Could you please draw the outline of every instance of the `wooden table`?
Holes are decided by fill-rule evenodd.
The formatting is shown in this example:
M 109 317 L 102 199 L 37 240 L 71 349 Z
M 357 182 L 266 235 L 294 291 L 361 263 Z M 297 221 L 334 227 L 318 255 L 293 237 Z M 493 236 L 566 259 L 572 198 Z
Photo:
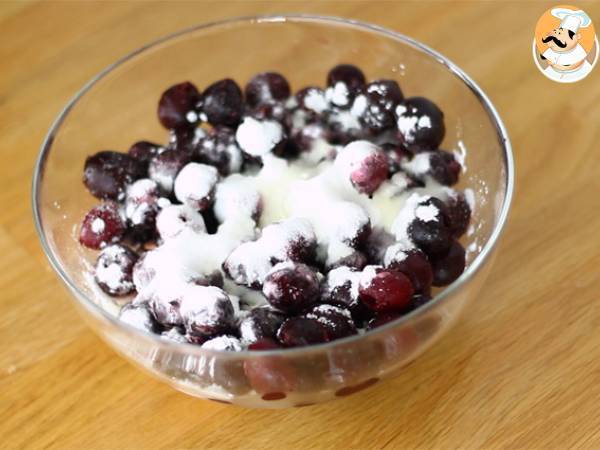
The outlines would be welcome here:
M 542 77 L 531 58 L 532 29 L 540 13 L 553 4 L 497 2 L 434 3 L 354 2 L 320 3 L 291 2 L 283 4 L 257 2 L 185 3 L 94 2 L 78 3 L 0 3 L 0 180 L 0 447 L 7 448 L 363 448 L 588 448 L 600 446 L 600 278 L 600 67 L 583 82 L 561 86 Z M 254 411 L 202 401 L 185 396 L 139 372 L 114 353 L 83 324 L 42 253 L 33 227 L 29 203 L 31 174 L 40 143 L 56 114 L 81 85 L 112 61 L 154 38 L 196 23 L 237 15 L 284 11 L 311 12 L 352 17 L 399 30 L 434 47 L 465 69 L 488 93 L 506 123 L 514 145 L 517 173 L 514 204 L 494 269 L 480 297 L 448 336 L 393 380 L 346 399 L 314 407 L 280 411 Z M 587 11 L 600 26 L 600 3 L 584 3 Z

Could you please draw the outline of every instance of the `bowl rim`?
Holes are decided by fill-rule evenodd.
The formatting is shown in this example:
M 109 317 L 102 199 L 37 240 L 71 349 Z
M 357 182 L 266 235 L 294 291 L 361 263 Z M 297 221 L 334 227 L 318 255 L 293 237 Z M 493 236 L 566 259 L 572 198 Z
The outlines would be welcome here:
M 488 97 L 472 78 L 449 59 L 430 47 L 408 36 L 381 26 L 358 20 L 333 16 L 309 14 L 271 14 L 252 16 L 237 16 L 196 25 L 165 35 L 142 46 L 122 57 L 102 70 L 89 80 L 67 103 L 53 122 L 40 148 L 33 172 L 31 201 L 35 228 L 45 254 L 54 270 L 78 300 L 81 305 L 98 317 L 127 332 L 161 347 L 170 348 L 175 351 L 235 359 L 256 356 L 282 356 L 323 351 L 364 339 L 373 339 L 377 336 L 413 320 L 441 303 L 475 275 L 491 255 L 505 226 L 513 197 L 515 172 L 511 143 L 506 129 L 497 111 Z M 274 23 L 278 22 L 315 23 L 333 26 L 345 26 L 372 33 L 400 42 L 432 58 L 464 83 L 480 102 L 496 130 L 499 142 L 502 148 L 506 171 L 504 201 L 496 224 L 490 236 L 479 253 L 463 273 L 457 279 L 424 305 L 388 323 L 362 334 L 357 334 L 329 342 L 302 347 L 255 351 L 245 350 L 233 352 L 207 349 L 195 344 L 177 342 L 165 339 L 156 334 L 149 333 L 122 322 L 91 300 L 70 278 L 52 251 L 45 234 L 39 206 L 40 188 L 46 159 L 52 147 L 55 136 L 71 110 L 84 95 L 98 82 L 113 71 L 142 53 L 169 41 L 197 31 L 246 23 Z

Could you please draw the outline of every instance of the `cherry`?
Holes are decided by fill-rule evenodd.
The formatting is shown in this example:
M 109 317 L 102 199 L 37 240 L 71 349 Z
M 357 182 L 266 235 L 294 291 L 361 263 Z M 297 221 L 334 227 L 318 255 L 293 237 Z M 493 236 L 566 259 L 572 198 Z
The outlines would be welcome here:
M 156 229 L 162 239 L 165 240 L 175 237 L 185 230 L 189 229 L 196 233 L 200 234 L 206 232 L 206 228 L 204 220 L 200 213 L 186 205 L 170 205 L 160 211 L 156 219 Z
M 204 138 L 200 139 L 194 150 L 194 156 L 197 161 L 206 164 L 216 167 L 220 174 L 224 176 L 241 171 L 243 163 L 243 157 L 242 152 L 235 139 L 235 135 L 232 129 L 224 127 L 219 127 L 210 131 Z
M 154 320 L 146 304 L 137 304 L 129 303 L 124 305 L 119 314 L 119 319 L 123 322 L 133 327 L 143 331 L 152 332 L 156 332 L 159 328 L 157 324 Z
M 298 104 L 298 107 L 309 114 L 309 118 L 315 119 L 317 115 L 321 115 L 328 109 L 328 105 L 325 93 L 322 88 L 310 86 L 302 89 L 296 93 L 295 98 Z
M 191 157 L 188 153 L 175 150 L 166 150 L 151 161 L 148 170 L 148 174 L 151 179 L 155 181 L 166 194 L 170 194 L 173 190 L 175 178 L 182 168 L 190 162 Z
M 246 103 L 251 107 L 255 107 L 262 104 L 268 104 L 277 101 L 282 101 L 286 99 L 290 96 L 290 87 L 288 82 L 281 74 L 274 72 L 264 72 L 256 75 L 247 83 L 245 90 Z
M 191 208 L 197 211 L 201 211 L 207 209 L 211 204 L 214 198 L 214 193 L 216 185 L 219 179 L 218 171 L 213 167 L 205 164 L 195 163 L 192 162 L 183 167 L 177 175 L 174 184 L 174 192 L 177 199 Z
M 144 164 L 131 156 L 127 154 L 111 151 L 102 151 L 86 158 L 84 169 L 84 175 L 83 179 L 84 183 L 92 195 L 98 198 L 105 199 L 122 200 L 125 194 L 125 190 L 127 186 L 137 179 L 145 176 L 145 168 Z
M 207 355 L 199 359 L 199 366 L 198 375 L 208 384 L 215 384 L 231 394 L 238 395 L 242 395 L 248 392 L 250 388 L 249 384 L 244 372 L 243 363 L 240 359 L 229 359 L 221 358 L 217 356 Z M 206 341 L 201 345 L 203 349 L 222 351 L 237 352 L 242 351 L 242 345 L 236 337 L 227 335 L 222 335 Z
M 461 244 L 454 239 L 447 253 L 442 255 L 437 255 L 432 259 L 433 277 L 433 286 L 445 286 L 451 283 L 459 277 L 464 270 L 466 262 L 465 257 L 465 251 Z
M 394 247 L 391 247 L 386 255 L 386 260 L 389 260 L 386 265 L 390 269 L 403 273 L 408 276 L 416 292 L 428 294 L 430 291 L 433 278 L 433 274 L 431 265 L 425 253 L 418 249 L 411 249 L 394 251 Z M 389 254 L 393 252 L 393 256 Z
M 275 339 L 277 331 L 283 322 L 285 318 L 282 314 L 268 307 L 259 307 L 251 310 L 249 314 L 239 323 L 239 330 L 242 341 L 246 343 L 251 344 L 264 339 Z
M 405 309 L 409 306 L 410 299 L 414 292 L 412 284 L 407 276 L 400 272 L 386 269 L 376 269 L 375 275 L 369 280 L 361 281 L 359 289 L 359 298 L 367 307 L 376 312 L 397 311 L 401 311 Z
M 123 219 L 120 214 L 118 205 L 113 202 L 105 202 L 89 211 L 84 218 L 81 227 L 79 240 L 81 244 L 89 248 L 98 249 L 105 245 L 117 242 L 121 239 L 125 231 L 125 224 Z
M 146 141 L 138 141 L 131 146 L 128 151 L 129 156 L 133 157 L 138 161 L 142 163 L 147 170 L 148 166 L 151 160 L 164 150 L 164 148 L 158 144 Z
M 441 143 L 445 135 L 444 114 L 433 102 L 423 97 L 412 97 L 406 99 L 396 107 L 397 126 L 407 148 L 413 152 L 417 152 L 437 149 Z
M 133 267 L 139 257 L 136 253 L 127 247 L 118 244 L 114 244 L 105 247 L 100 253 L 95 266 L 95 281 L 105 293 L 115 296 L 121 296 L 129 294 L 134 291 L 134 286 L 132 278 Z
M 315 319 L 325 327 L 328 341 L 338 339 L 352 335 L 358 332 L 351 315 L 350 310 L 332 305 L 322 304 L 314 307 L 308 312 L 304 316 L 310 319 Z
M 369 100 L 382 106 L 386 110 L 393 111 L 397 105 L 404 99 L 404 97 L 399 85 L 395 80 L 382 79 L 372 81 L 366 85 L 364 91 Z
M 185 291 L 181 299 L 180 312 L 188 335 L 195 336 L 202 338 L 216 335 L 226 333 L 233 328 L 235 316 L 233 306 L 229 297 L 222 289 L 212 286 L 208 287 L 195 285 L 190 285 Z
M 412 221 L 408 227 L 408 232 L 409 236 L 415 244 L 429 256 L 436 254 L 441 254 L 446 252 L 452 243 L 452 234 L 449 225 L 449 221 L 445 206 L 443 202 L 435 197 L 431 197 L 425 201 L 420 203 L 415 210 L 416 218 Z
M 311 345 L 322 343 L 328 341 L 328 333 L 325 327 L 317 320 L 304 317 L 294 317 L 286 320 L 278 330 L 277 337 L 280 343 L 286 347 L 295 347 Z
M 446 202 L 450 227 L 453 237 L 458 238 L 462 236 L 467 231 L 471 216 L 471 209 L 463 193 L 456 193 L 450 197 Z
M 304 309 L 318 300 L 319 292 L 319 281 L 316 274 L 311 268 L 304 264 L 298 263 L 282 263 L 273 267 L 273 268 L 266 277 L 263 286 L 263 293 L 270 305 L 279 310 L 288 313 L 298 312 Z
M 442 150 L 436 150 L 431 152 L 429 160 L 430 167 L 428 174 L 441 184 L 447 186 L 451 186 L 457 184 L 462 167 L 458 161 L 455 158 L 453 154 Z
M 206 88 L 202 95 L 202 111 L 206 116 L 211 125 L 216 126 L 220 125 L 234 127 L 240 122 L 243 110 L 243 104 L 242 91 L 235 81 L 231 79 L 223 79 L 212 84 Z
M 350 178 L 352 184 L 358 192 L 371 195 L 378 189 L 382 182 L 386 180 L 388 175 L 388 167 L 387 158 L 384 152 L 379 150 L 370 154 L 363 159 L 351 173 Z
M 355 90 L 361 88 L 365 83 L 365 76 L 359 68 L 350 64 L 339 64 L 331 69 L 327 77 L 327 86 L 333 86 L 340 81 L 347 85 L 350 89 Z
M 158 116 L 161 123 L 166 129 L 178 129 L 191 128 L 195 127 L 198 121 L 198 115 L 196 111 L 196 105 L 200 99 L 200 95 L 195 85 L 186 81 L 170 87 L 163 93 L 159 101 L 158 108 Z

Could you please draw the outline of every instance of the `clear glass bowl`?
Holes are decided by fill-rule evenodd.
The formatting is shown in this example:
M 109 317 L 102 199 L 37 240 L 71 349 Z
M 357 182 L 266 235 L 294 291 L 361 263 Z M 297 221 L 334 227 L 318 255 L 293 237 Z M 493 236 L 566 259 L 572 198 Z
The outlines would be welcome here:
M 33 211 L 40 240 L 51 264 L 73 295 L 79 310 L 100 336 L 126 358 L 177 389 L 194 396 L 252 407 L 272 408 L 307 405 L 349 395 L 395 373 L 443 335 L 466 304 L 477 295 L 491 267 L 493 250 L 506 219 L 513 189 L 513 164 L 509 140 L 502 122 L 488 98 L 470 78 L 446 58 L 410 38 L 376 26 L 338 18 L 293 15 L 234 19 L 203 25 L 171 35 L 138 50 L 105 69 L 78 93 L 55 121 L 41 149 L 33 180 Z M 471 229 L 462 243 L 469 249 L 467 269 L 457 281 L 437 294 L 431 303 L 374 331 L 325 344 L 295 349 L 260 352 L 222 352 L 205 350 L 190 344 L 174 343 L 127 326 L 116 319 L 117 306 L 96 287 L 89 271 L 97 254 L 78 245 L 77 230 L 83 215 L 97 202 L 82 186 L 82 169 L 86 156 L 102 149 L 126 150 L 132 142 L 142 139 L 164 142 L 167 138 L 156 117 L 157 100 L 165 87 L 189 79 L 200 87 L 229 76 L 243 84 L 255 73 L 273 69 L 286 75 L 295 89 L 306 85 L 323 84 L 329 68 L 342 61 L 359 65 L 369 78 L 396 78 L 407 96 L 424 95 L 435 101 L 445 113 L 447 134 L 442 147 L 464 153 L 465 169 L 459 187 L 473 189 L 476 203 Z

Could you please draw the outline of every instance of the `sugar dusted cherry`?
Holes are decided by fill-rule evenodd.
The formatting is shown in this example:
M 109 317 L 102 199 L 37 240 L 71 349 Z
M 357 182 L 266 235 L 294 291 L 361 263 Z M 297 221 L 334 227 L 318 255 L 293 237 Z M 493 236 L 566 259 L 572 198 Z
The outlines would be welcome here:
M 392 270 L 369 266 L 363 270 L 360 282 L 359 289 L 359 298 L 368 308 L 376 312 L 401 311 L 409 307 L 410 299 L 414 292 L 414 289 L 410 280 L 407 276 L 400 272 Z
M 202 105 L 201 110 L 206 116 L 209 123 L 214 126 L 225 126 L 234 127 L 239 123 L 242 116 L 243 108 L 243 102 L 242 91 L 235 81 L 231 79 L 223 79 L 212 84 L 206 88 L 202 94 Z
M 174 183 L 176 177 L 180 170 L 190 162 L 191 158 L 190 154 L 176 150 L 166 150 L 160 154 L 149 163 L 148 173 L 149 177 L 156 182 L 164 193 L 169 194 L 173 191 Z
M 98 249 L 105 245 L 118 242 L 122 237 L 125 231 L 125 223 L 119 211 L 119 206 L 113 202 L 105 202 L 95 207 L 87 213 L 82 222 L 79 239 L 81 244 L 89 248 Z
M 277 335 L 279 342 L 286 347 L 297 347 L 317 344 L 329 341 L 327 330 L 318 320 L 304 317 L 294 317 L 286 320 L 279 329 Z
M 444 116 L 442 111 L 431 101 L 423 97 L 412 97 L 406 99 L 400 104 L 396 108 L 397 127 L 408 149 L 413 152 L 417 152 L 437 149 L 441 143 L 445 135 Z
M 290 96 L 290 87 L 288 81 L 281 74 L 274 72 L 264 72 L 256 75 L 250 80 L 246 86 L 245 91 L 246 101 L 250 107 L 255 107 L 262 104 L 268 104 L 277 101 L 282 101 L 286 99 Z
M 459 242 L 454 240 L 446 254 L 434 256 L 432 260 L 433 276 L 433 286 L 445 286 L 451 283 L 461 275 L 465 267 L 465 250 Z
M 158 107 L 158 116 L 161 123 L 166 129 L 174 129 L 191 128 L 195 127 L 198 121 L 198 115 L 196 111 L 196 106 L 199 100 L 200 95 L 195 85 L 190 82 L 186 81 L 170 87 L 161 96 Z
M 133 267 L 138 258 L 137 254 L 129 248 L 119 244 L 114 244 L 105 247 L 100 253 L 96 262 L 94 275 L 96 282 L 105 293 L 114 296 L 121 296 L 129 294 L 135 290 L 132 278 Z
M 102 151 L 86 158 L 83 179 L 84 183 L 92 195 L 98 198 L 105 199 L 122 200 L 125 194 L 126 187 L 134 181 L 145 176 L 145 165 L 128 154 L 111 151 Z
M 197 163 L 189 163 L 181 169 L 175 180 L 174 187 L 174 192 L 177 199 L 195 210 L 200 211 L 207 209 L 211 204 L 214 198 L 214 193 L 216 185 L 219 179 L 218 171 L 213 167 L 208 165 Z
M 319 296 L 319 281 L 315 272 L 305 264 L 281 263 L 274 266 L 265 279 L 263 286 L 263 293 L 270 305 L 279 310 L 288 313 L 292 313 L 301 311 L 317 301 Z

